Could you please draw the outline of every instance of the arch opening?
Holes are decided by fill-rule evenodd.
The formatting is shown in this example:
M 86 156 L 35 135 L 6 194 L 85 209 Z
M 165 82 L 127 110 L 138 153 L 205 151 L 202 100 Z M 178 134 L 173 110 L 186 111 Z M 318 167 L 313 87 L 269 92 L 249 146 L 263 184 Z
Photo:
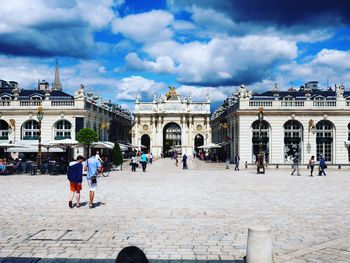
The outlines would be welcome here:
M 170 156 L 171 153 L 174 152 L 181 154 L 181 147 L 182 143 L 181 136 L 181 127 L 176 123 L 172 122 L 165 125 L 163 131 L 163 150 L 164 156 Z

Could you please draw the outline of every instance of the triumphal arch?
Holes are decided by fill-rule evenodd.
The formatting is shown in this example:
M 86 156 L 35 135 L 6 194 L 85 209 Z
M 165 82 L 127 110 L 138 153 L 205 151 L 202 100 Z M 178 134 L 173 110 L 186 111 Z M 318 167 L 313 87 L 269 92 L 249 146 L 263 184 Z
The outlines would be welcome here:
M 153 95 L 153 102 L 141 102 L 136 97 L 135 106 L 135 123 L 132 129 L 132 143 L 142 150 L 147 152 L 151 152 L 156 156 L 163 154 L 167 155 L 174 151 L 182 154 L 186 153 L 188 155 L 192 154 L 194 149 L 211 142 L 210 115 L 210 102 L 209 95 L 206 95 L 206 101 L 202 102 L 192 101 L 192 96 L 185 97 L 181 97 L 173 87 L 169 87 L 169 92 L 164 96 Z

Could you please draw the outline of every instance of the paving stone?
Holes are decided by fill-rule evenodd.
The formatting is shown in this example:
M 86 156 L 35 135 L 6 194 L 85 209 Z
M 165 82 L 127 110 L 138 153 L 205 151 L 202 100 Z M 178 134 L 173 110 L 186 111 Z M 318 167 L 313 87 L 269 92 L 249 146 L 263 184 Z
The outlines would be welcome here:
M 183 170 L 176 166 L 168 159 L 162 159 L 149 166 L 146 173 L 138 172 L 132 173 L 128 170 L 113 172 L 106 178 L 101 178 L 99 188 L 96 194 L 96 202 L 100 205 L 93 209 L 87 207 L 88 188 L 84 177 L 82 196 L 83 207 L 70 209 L 67 203 L 69 186 L 65 176 L 14 176 L 0 177 L 1 190 L 0 198 L 7 201 L 0 203 L 0 257 L 27 257 L 32 258 L 36 256 L 53 263 L 57 256 L 61 262 L 95 262 L 104 262 L 97 260 L 109 259 L 111 263 L 123 246 L 136 245 L 143 249 L 150 259 L 163 260 L 158 262 L 185 260 L 220 261 L 241 261 L 245 254 L 247 241 L 247 228 L 256 224 L 265 224 L 270 226 L 272 231 L 275 262 L 349 262 L 350 252 L 350 193 L 348 187 L 350 183 L 349 170 L 329 170 L 328 177 L 290 177 L 290 171 L 281 169 L 273 170 L 267 169 L 265 175 L 257 175 L 254 170 L 242 170 L 238 172 L 231 169 L 227 170 L 216 164 L 206 164 L 195 170 Z

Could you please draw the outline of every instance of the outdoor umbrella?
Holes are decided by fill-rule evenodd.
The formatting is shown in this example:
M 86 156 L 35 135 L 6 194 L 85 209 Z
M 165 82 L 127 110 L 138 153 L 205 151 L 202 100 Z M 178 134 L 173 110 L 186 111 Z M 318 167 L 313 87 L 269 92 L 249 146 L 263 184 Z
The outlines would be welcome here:
M 211 143 L 209 143 L 209 144 L 198 147 L 198 148 L 203 149 L 214 149 L 221 148 L 221 146 L 217 144 Z
M 58 147 L 64 149 L 66 149 L 66 151 L 68 155 L 68 160 L 69 162 L 71 158 L 70 154 L 70 149 L 75 148 L 73 147 L 79 146 L 79 142 L 75 140 L 71 139 L 64 139 L 60 140 L 55 140 L 48 143 L 54 147 Z M 67 151 L 68 149 L 69 151 Z
M 20 144 L 7 142 L 3 142 L 1 143 L 0 144 L 0 148 L 4 149 L 5 152 L 7 152 L 7 149 L 12 148 L 24 148 L 26 147 Z
M 108 149 L 113 149 L 114 147 L 114 143 L 106 141 L 98 141 L 100 142 L 95 142 L 90 146 L 93 148 Z

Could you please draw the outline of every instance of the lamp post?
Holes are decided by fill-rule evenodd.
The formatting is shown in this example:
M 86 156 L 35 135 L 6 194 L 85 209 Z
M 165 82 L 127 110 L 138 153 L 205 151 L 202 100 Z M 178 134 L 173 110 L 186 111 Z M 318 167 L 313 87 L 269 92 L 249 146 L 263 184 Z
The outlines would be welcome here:
M 263 108 L 259 108 L 258 116 L 259 124 L 259 146 L 258 161 L 257 170 L 257 174 L 265 174 L 264 159 L 263 144 L 263 140 L 262 131 L 263 121 L 264 115 Z
M 41 163 L 41 154 L 42 156 L 41 147 L 41 122 L 43 118 L 44 113 L 43 112 L 43 107 L 39 106 L 37 112 L 37 117 L 39 124 L 39 129 L 38 142 L 38 146 L 37 163 L 39 169 L 40 169 Z
M 316 128 L 313 120 L 311 119 L 310 118 L 308 129 L 308 139 L 307 150 L 309 154 L 311 152 L 310 137 L 310 132 L 314 135 L 316 131 Z

